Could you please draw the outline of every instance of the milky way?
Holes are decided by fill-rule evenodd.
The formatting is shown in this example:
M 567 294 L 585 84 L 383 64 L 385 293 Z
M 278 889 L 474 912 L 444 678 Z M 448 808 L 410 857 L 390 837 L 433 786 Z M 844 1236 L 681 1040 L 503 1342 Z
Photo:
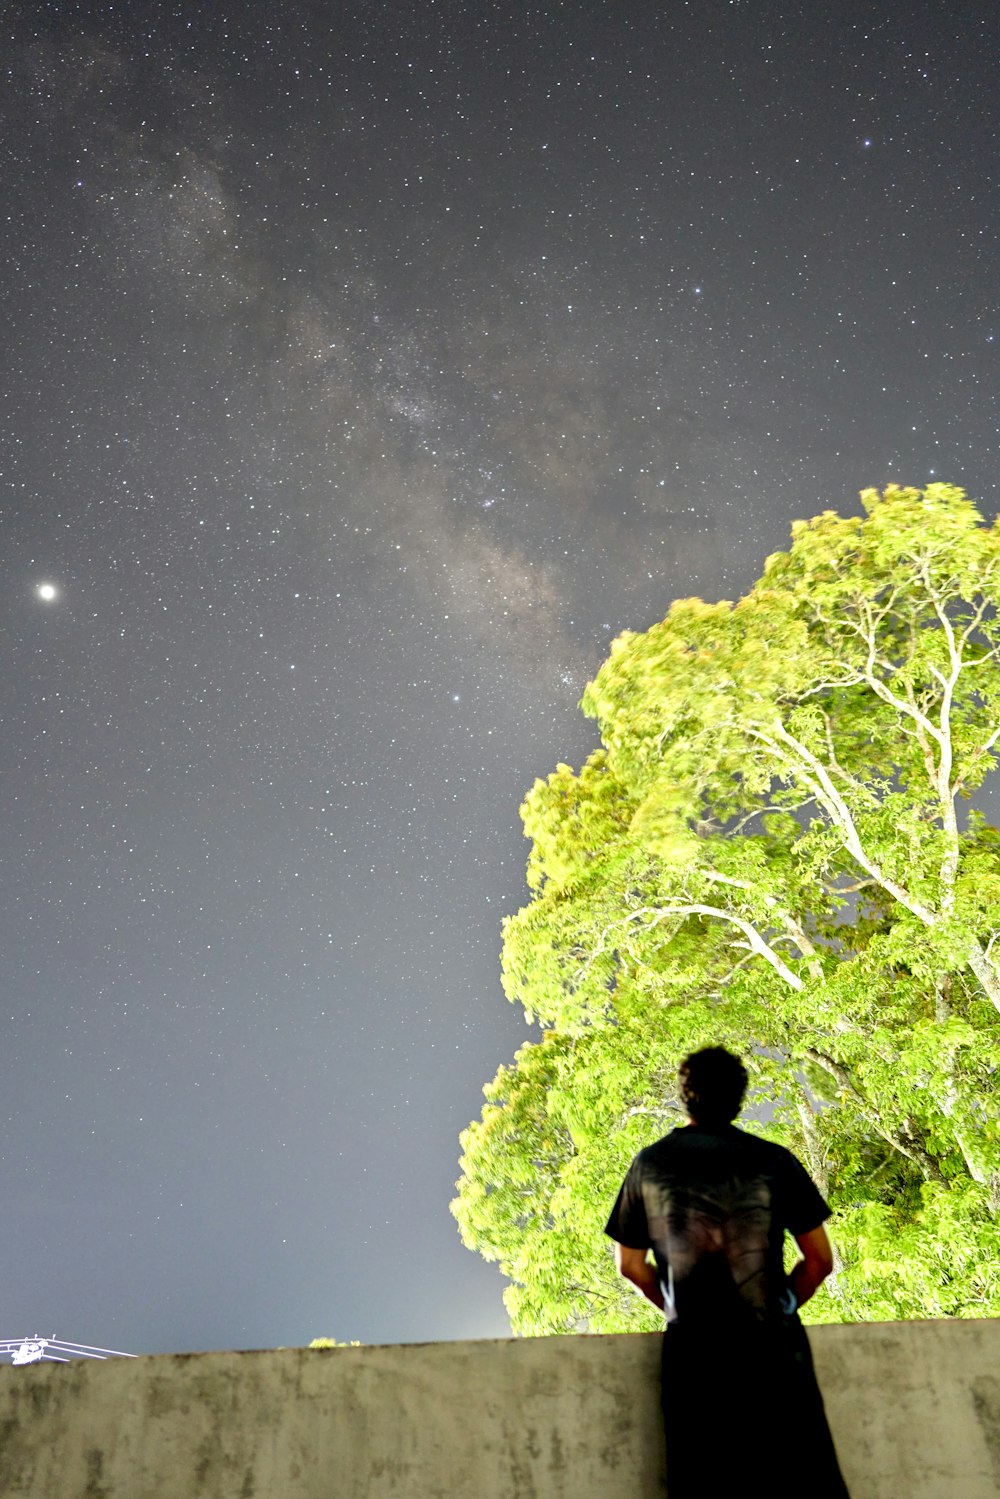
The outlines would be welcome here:
M 3 298 L 8 350 L 0 407 L 5 851 L 0 947 L 5 959 L 3 1158 L 4 1337 L 36 1332 L 134 1351 L 301 1343 L 321 1333 L 368 1342 L 503 1334 L 499 1277 L 462 1248 L 448 1213 L 461 1129 L 481 1107 L 480 1088 L 528 1033 L 498 988 L 499 920 L 525 899 L 518 803 L 535 776 L 586 754 L 594 735 L 575 705 L 614 633 L 659 619 L 674 596 L 738 596 L 800 515 L 856 507 L 862 486 L 949 479 L 997 509 L 996 10 L 972 5 L 946 16 L 939 5 L 603 4 L 153 5 L 12 4 L 5 11 Z

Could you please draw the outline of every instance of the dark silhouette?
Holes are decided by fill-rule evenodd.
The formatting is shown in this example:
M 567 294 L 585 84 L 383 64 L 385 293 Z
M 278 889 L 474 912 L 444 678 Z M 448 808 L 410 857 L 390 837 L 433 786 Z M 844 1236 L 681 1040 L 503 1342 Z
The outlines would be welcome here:
M 692 1053 L 679 1067 L 680 1096 L 690 1122 L 639 1153 L 632 1163 L 605 1230 L 615 1242 L 618 1271 L 666 1315 L 662 1392 L 670 1499 L 713 1499 L 749 1488 L 779 1495 L 801 1487 L 817 1499 L 846 1499 L 846 1492 L 815 1377 L 808 1342 L 797 1313 L 834 1267 L 824 1225 L 831 1211 L 800 1162 L 788 1150 L 739 1130 L 732 1122 L 742 1106 L 748 1076 L 740 1059 L 719 1046 Z M 783 1269 L 785 1231 L 793 1236 L 803 1256 L 788 1276 Z

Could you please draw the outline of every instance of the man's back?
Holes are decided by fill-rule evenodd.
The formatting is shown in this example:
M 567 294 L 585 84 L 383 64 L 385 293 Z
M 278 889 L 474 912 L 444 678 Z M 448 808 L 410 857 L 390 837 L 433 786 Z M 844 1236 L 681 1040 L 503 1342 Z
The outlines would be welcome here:
M 832 1270 L 833 1255 L 823 1226 L 831 1211 L 802 1165 L 789 1151 L 738 1129 L 729 1122 L 739 1114 L 748 1078 L 741 1060 L 719 1046 L 692 1053 L 679 1064 L 679 1098 L 691 1122 L 638 1153 L 629 1170 L 605 1230 L 615 1241 L 619 1272 L 667 1316 L 662 1365 L 662 1400 L 667 1438 L 668 1489 L 672 1499 L 722 1499 L 747 1487 L 784 1495 L 807 1486 L 817 1499 L 848 1499 L 814 1374 L 808 1340 L 796 1312 Z M 782 1269 L 785 1231 L 794 1236 L 802 1255 L 788 1278 Z
M 693 1125 L 676 1130 L 638 1154 L 632 1165 L 606 1229 L 618 1243 L 654 1250 L 668 1321 L 711 1323 L 786 1315 L 793 1307 L 783 1267 L 784 1231 L 796 1234 L 812 1228 L 829 1216 L 826 1204 L 797 1159 L 783 1148 L 728 1125 L 708 1127 Z

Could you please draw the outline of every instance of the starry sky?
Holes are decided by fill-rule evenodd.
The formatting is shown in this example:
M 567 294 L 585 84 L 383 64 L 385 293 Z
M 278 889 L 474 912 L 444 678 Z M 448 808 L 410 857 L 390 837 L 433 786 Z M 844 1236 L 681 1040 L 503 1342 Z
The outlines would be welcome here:
M 319 1335 L 376 1342 L 505 1335 L 500 1275 L 463 1248 L 449 1213 L 461 1130 L 481 1108 L 481 1087 L 531 1032 L 499 989 L 499 921 L 526 899 L 518 803 L 536 775 L 584 757 L 596 739 L 576 704 L 617 631 L 651 625 L 677 596 L 738 597 L 799 516 L 856 508 L 862 486 L 947 479 L 998 510 L 998 13 L 994 4 L 639 0 L 496 4 L 493 0 L 58 3 L 18 0 L 0 7 L 3 373 L 0 403 L 1 891 L 0 1335 L 44 1334 L 136 1352 L 299 1344 Z

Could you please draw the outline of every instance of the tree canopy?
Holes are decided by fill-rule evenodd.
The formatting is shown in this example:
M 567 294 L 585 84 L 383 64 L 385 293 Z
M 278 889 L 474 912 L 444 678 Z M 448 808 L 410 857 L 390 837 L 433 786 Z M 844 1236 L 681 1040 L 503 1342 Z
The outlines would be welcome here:
M 725 1043 L 745 1057 L 760 1131 L 799 1153 L 833 1206 L 838 1272 L 809 1306 L 814 1321 L 1000 1315 L 1000 1108 L 1000 972 L 1000 835 L 969 800 L 996 765 L 1000 726 L 1000 521 L 989 527 L 960 489 L 943 485 L 863 492 L 863 517 L 825 513 L 793 525 L 790 549 L 767 558 L 761 579 L 738 603 L 680 599 L 651 630 L 620 635 L 581 703 L 599 725 L 602 745 L 577 773 L 564 764 L 533 786 L 523 805 L 531 902 L 504 923 L 504 990 L 544 1029 L 486 1089 L 484 1114 L 462 1134 L 462 1174 L 453 1208 L 466 1243 L 498 1264 L 511 1283 L 505 1296 L 515 1332 L 631 1330 L 658 1325 L 658 1316 L 617 1280 L 602 1227 L 632 1154 L 681 1120 L 672 1093 L 679 1058 L 701 1045 Z

